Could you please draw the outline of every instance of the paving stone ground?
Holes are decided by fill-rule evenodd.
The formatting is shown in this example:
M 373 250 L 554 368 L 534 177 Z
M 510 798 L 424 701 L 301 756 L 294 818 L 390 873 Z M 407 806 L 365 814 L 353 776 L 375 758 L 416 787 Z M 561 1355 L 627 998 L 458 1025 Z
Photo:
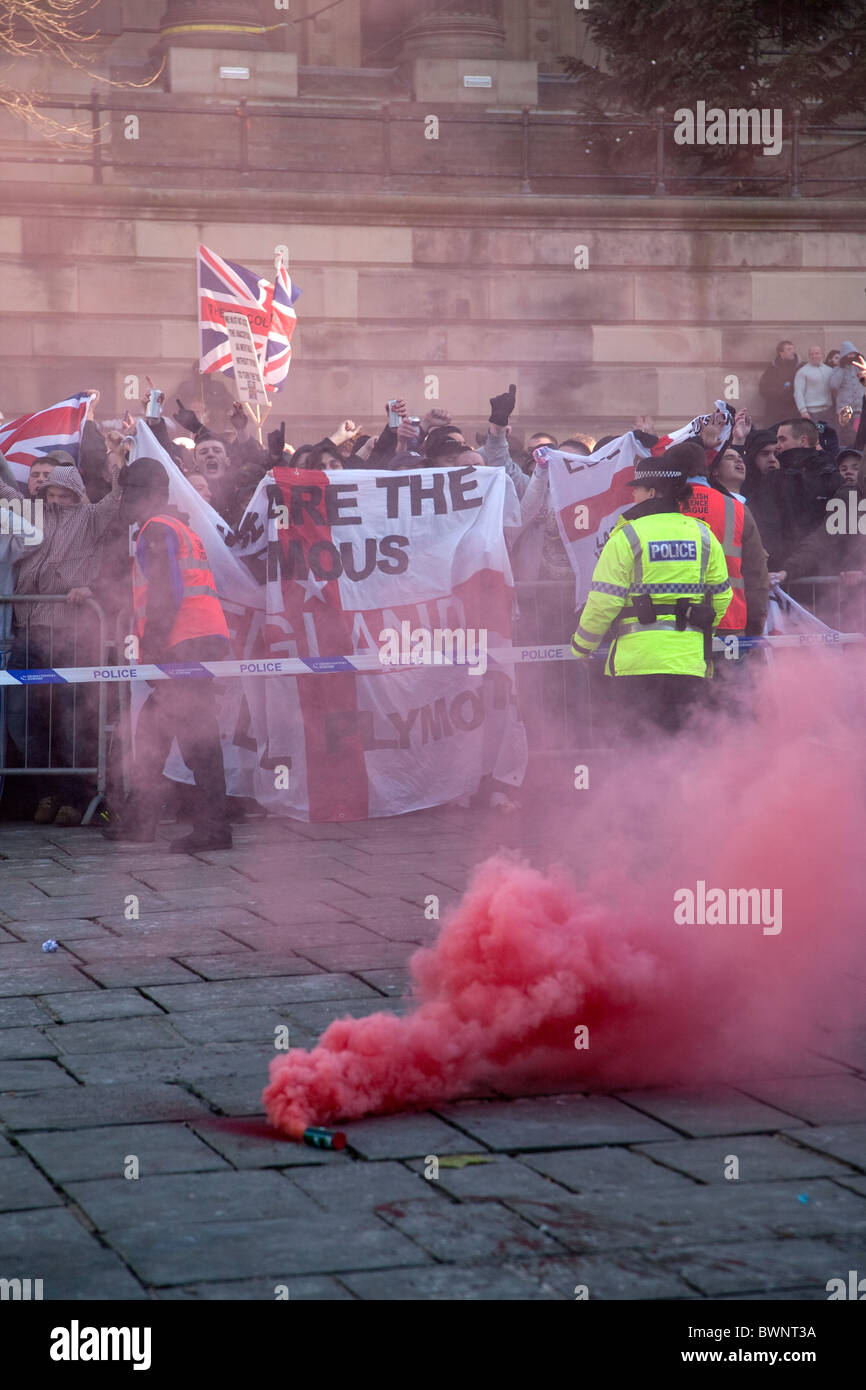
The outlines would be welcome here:
M 237 826 L 233 851 L 180 859 L 167 853 L 168 824 L 155 847 L 112 847 L 93 830 L 0 825 L 0 1278 L 42 1278 L 46 1299 L 271 1300 L 279 1284 L 300 1300 L 572 1300 L 579 1285 L 599 1299 L 824 1299 L 827 1280 L 866 1267 L 866 1037 L 825 1035 L 812 1052 L 709 1088 L 636 1089 L 589 1095 L 536 1083 L 509 1100 L 489 1091 L 429 1111 L 349 1122 L 346 1152 L 323 1152 L 284 1142 L 265 1126 L 260 1100 L 277 1029 L 287 1025 L 292 1046 L 309 1047 L 335 1016 L 404 1011 L 409 957 L 437 935 L 423 905 L 435 893 L 443 911 L 458 899 L 476 863 L 505 845 L 543 864 L 546 848 L 529 813 L 504 818 L 446 807 L 395 820 L 319 827 L 261 818 Z M 740 1163 L 737 1181 L 724 1177 L 732 1156 Z M 55 954 L 40 950 L 48 936 L 59 942 Z M 440 1161 L 438 1178 L 429 1177 L 431 1155 Z

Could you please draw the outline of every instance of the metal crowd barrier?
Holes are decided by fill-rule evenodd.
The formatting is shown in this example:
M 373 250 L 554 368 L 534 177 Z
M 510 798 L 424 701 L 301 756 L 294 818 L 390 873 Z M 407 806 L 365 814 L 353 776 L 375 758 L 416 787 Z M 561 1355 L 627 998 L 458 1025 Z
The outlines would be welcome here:
M 92 784 L 92 793 L 80 823 L 89 824 L 106 793 L 108 691 L 105 686 L 25 685 L 0 689 L 0 788 L 7 777 L 77 778 Z M 0 667 L 56 667 L 106 661 L 105 620 L 101 606 L 91 598 L 78 605 L 68 604 L 66 595 L 0 595 Z M 28 611 L 22 624 L 20 610 L 37 605 L 54 605 L 54 620 L 50 625 L 34 624 Z M 12 606 L 18 610 L 13 624 Z
M 604 680 L 602 663 L 545 661 L 540 649 L 538 663 L 516 666 L 514 672 L 520 711 L 526 727 L 530 753 L 543 755 L 586 747 L 598 747 L 601 733 L 597 725 L 604 692 L 598 681 Z M 576 626 L 574 579 L 564 580 L 517 581 L 515 585 L 515 609 L 512 641 L 524 647 L 543 642 L 569 645 Z
M 111 758 L 111 765 L 116 777 L 116 785 L 112 785 L 112 799 L 115 791 L 121 800 L 130 794 L 132 789 L 131 771 L 133 750 L 132 684 L 123 684 L 115 687 L 114 726 L 111 732 L 117 737 L 117 755 Z M 123 607 L 117 612 L 114 629 L 114 648 L 118 659 L 122 659 L 126 640 L 133 627 L 132 608 Z
M 515 666 L 514 671 L 520 711 L 526 728 L 530 754 L 541 755 L 603 751 L 610 743 L 610 732 L 604 718 L 609 698 L 603 660 L 568 662 L 545 657 L 544 644 L 559 643 L 569 646 L 576 624 L 574 580 L 516 582 L 513 642 L 523 648 L 537 647 L 533 663 Z M 866 583 L 854 587 L 844 586 L 838 576 L 807 576 L 784 586 L 800 604 L 838 633 L 866 632 Z M 756 650 L 748 660 L 771 664 L 776 656 L 769 644 Z M 728 668 L 722 660 L 723 673 Z
M 81 823 L 88 824 L 106 795 L 109 767 L 121 793 L 128 789 L 131 685 L 89 684 L 0 687 L 0 776 L 32 775 L 92 778 L 95 789 Z M 570 662 L 553 655 L 553 645 L 568 646 L 576 624 L 574 582 L 570 580 L 516 582 L 512 642 L 530 656 L 513 667 L 520 711 L 526 727 L 530 752 L 537 756 L 605 750 L 611 738 L 604 719 L 609 697 L 603 661 Z M 67 605 L 65 595 L 0 597 L 0 667 L 60 667 L 110 665 L 129 628 L 128 614 L 119 613 L 113 638 L 106 646 L 104 614 L 93 599 L 78 607 Z M 804 591 L 799 600 L 838 631 L 863 631 L 866 617 L 866 585 L 853 589 L 843 585 L 837 576 L 808 576 L 790 585 Z M 10 605 L 65 604 L 62 620 L 42 631 L 51 637 L 31 654 L 29 620 L 4 639 Z M 33 718 L 44 722 L 42 746 L 53 747 L 55 726 L 65 714 L 67 721 L 65 744 L 72 754 L 66 761 L 31 762 L 28 736 Z M 23 728 L 24 758 L 19 766 L 6 755 L 9 701 L 23 702 L 15 712 L 19 730 Z M 92 615 L 92 626 L 79 645 L 79 630 L 85 612 Z M 81 760 L 76 756 L 81 743 L 94 749 L 94 758 Z M 121 756 L 108 756 L 110 738 L 116 738 Z M 848 601 L 854 602 L 862 621 L 854 623 Z
M 843 584 L 839 575 L 823 576 L 814 575 L 788 581 L 783 586 L 795 599 L 829 626 L 841 631 L 866 632 L 866 583 L 851 586 Z

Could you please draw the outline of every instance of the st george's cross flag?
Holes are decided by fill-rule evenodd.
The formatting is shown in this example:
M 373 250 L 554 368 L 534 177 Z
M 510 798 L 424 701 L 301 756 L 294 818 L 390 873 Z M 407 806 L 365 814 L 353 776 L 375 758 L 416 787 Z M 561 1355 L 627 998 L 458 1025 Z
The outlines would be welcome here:
M 91 393 L 78 393 L 45 409 L 0 425 L 0 448 L 18 482 L 27 483 L 31 464 L 53 450 L 62 449 L 69 453 L 77 464 L 80 439 L 91 397 Z
M 236 552 L 263 585 L 266 603 L 265 632 L 262 672 L 283 657 L 299 657 L 310 665 L 310 675 L 276 679 L 243 677 L 258 752 L 253 796 L 272 813 L 311 822 L 339 822 L 400 814 L 445 803 L 475 792 L 486 774 L 514 787 L 522 783 L 527 757 L 525 730 L 517 712 L 513 668 L 490 658 L 485 667 L 434 662 L 415 669 L 397 666 L 367 675 L 354 670 L 351 657 L 375 655 L 383 663 L 384 634 L 410 634 L 413 645 L 427 634 L 464 634 L 467 651 L 483 632 L 486 652 L 509 646 L 513 587 L 504 529 L 520 525 L 520 510 L 514 487 L 504 470 L 491 468 L 437 469 L 379 475 L 366 470 L 325 472 L 276 467 L 259 487 L 239 528 Z
M 487 773 L 510 785 L 521 785 L 527 760 L 525 731 L 517 712 L 512 667 L 490 658 L 484 668 L 445 664 L 358 674 L 348 658 L 381 650 L 381 632 L 483 632 L 490 651 L 509 646 L 513 583 L 504 531 L 520 525 L 519 502 L 504 469 L 470 468 L 378 475 L 362 469 L 334 473 L 277 468 L 263 480 L 235 534 L 204 501 L 140 420 L 134 452 L 162 461 L 170 480 L 170 498 L 202 540 L 228 624 L 234 656 L 248 663 L 250 675 L 215 683 L 228 794 L 253 797 L 272 813 L 303 821 L 329 822 L 399 814 L 465 797 Z M 263 678 L 285 656 L 305 659 L 310 675 Z M 186 783 L 194 780 L 174 746 L 164 770 L 169 778 Z M 133 688 L 133 709 L 142 700 L 144 691 Z
M 607 443 L 588 456 L 573 456 L 548 447 L 543 450 L 549 461 L 550 492 L 560 535 L 576 577 L 576 608 L 586 603 L 594 568 L 619 516 L 635 502 L 629 483 L 634 477 L 634 463 L 638 458 L 661 454 L 674 444 L 699 437 L 701 430 L 715 418 L 709 413 L 692 419 L 688 424 L 664 436 L 648 451 L 632 431 Z M 716 401 L 715 406 L 719 423 L 724 415 L 719 443 L 709 452 L 710 458 L 729 439 L 732 429 L 730 414 L 724 402 Z
M 571 455 L 551 448 L 543 449 L 548 460 L 550 493 L 561 539 L 576 577 L 576 607 L 581 607 L 586 601 L 594 568 L 620 514 L 635 502 L 629 483 L 634 477 L 634 465 L 637 459 L 647 456 L 649 451 L 630 432 L 609 442 L 588 456 Z
M 200 353 L 200 371 L 205 374 L 220 371 L 231 377 L 235 377 L 235 366 L 225 314 L 241 314 L 248 320 L 265 388 L 269 393 L 279 390 L 286 379 L 292 356 L 291 341 L 296 322 L 295 303 L 301 292 L 292 282 L 280 257 L 273 282 L 238 264 L 228 261 L 200 243 L 198 251 Z

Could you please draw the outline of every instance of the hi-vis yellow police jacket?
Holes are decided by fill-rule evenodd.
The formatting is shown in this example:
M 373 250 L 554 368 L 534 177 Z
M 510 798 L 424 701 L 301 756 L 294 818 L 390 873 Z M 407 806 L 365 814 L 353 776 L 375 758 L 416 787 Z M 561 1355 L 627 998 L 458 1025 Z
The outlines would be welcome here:
M 622 516 L 601 553 L 593 575 L 589 595 L 571 644 L 574 653 L 586 658 L 598 647 L 611 625 L 616 623 L 606 667 L 607 675 L 673 674 L 704 677 L 710 674 L 705 660 L 703 632 L 690 627 L 677 632 L 674 606 L 684 596 L 698 603 L 708 594 L 715 612 L 714 628 L 722 620 L 732 595 L 725 555 L 720 543 L 703 523 L 678 511 L 652 513 L 629 520 Z M 656 615 L 656 622 L 642 626 L 632 607 L 635 596 L 649 593 Z

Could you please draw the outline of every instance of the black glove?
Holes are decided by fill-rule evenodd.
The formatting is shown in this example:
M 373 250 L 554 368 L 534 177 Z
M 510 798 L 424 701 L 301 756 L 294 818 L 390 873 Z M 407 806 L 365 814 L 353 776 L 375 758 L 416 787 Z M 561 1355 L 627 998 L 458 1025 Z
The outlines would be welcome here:
M 490 423 L 502 427 L 507 426 L 511 415 L 515 408 L 517 388 L 515 384 L 511 384 L 507 392 L 490 399 L 491 410 Z
M 635 428 L 633 432 L 637 441 L 646 448 L 651 450 L 658 442 L 658 436 Z
M 202 427 L 201 422 L 193 412 L 185 407 L 180 399 L 176 397 L 176 401 L 179 408 L 173 419 L 190 434 L 194 436 Z
M 283 421 L 278 429 L 273 431 L 268 434 L 268 451 L 269 457 L 274 463 L 278 463 L 282 460 L 285 448 L 285 421 Z
M 146 418 L 146 423 L 158 441 L 166 451 L 171 452 L 169 438 L 166 423 L 164 418 L 160 417 L 156 419 L 150 418 Z

